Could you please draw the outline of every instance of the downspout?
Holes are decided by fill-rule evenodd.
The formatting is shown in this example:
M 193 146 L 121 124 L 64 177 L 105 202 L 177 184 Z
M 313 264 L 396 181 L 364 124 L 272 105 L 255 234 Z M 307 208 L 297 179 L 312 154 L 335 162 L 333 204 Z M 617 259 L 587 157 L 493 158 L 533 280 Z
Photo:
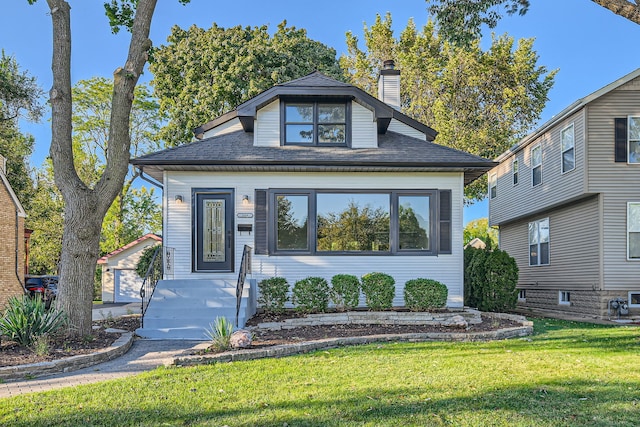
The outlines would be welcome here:
M 149 178 L 144 175 L 143 167 L 139 165 L 138 169 L 140 178 L 150 183 L 155 186 L 159 187 L 162 191 L 163 189 L 163 185 L 160 183 Z
M 26 294 L 26 288 L 20 277 L 19 268 L 19 249 L 20 245 L 19 238 L 19 213 L 16 208 L 15 217 L 15 271 L 16 277 L 18 281 L 22 287 L 24 293 Z M 24 242 L 21 243 L 24 244 Z

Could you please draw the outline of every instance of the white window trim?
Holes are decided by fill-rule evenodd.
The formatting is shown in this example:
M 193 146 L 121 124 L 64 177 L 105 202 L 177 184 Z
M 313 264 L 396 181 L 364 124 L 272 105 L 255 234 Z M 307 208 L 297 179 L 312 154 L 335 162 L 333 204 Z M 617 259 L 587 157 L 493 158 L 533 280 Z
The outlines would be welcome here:
M 631 308 L 640 308 L 640 304 L 632 304 L 632 294 L 640 294 L 640 290 L 636 291 L 629 291 L 628 294 L 628 300 L 627 298 L 628 306 Z
M 517 186 L 519 184 L 520 180 L 520 173 L 519 175 L 520 170 L 519 165 L 519 161 L 517 157 L 512 158 L 512 184 L 513 186 Z M 514 182 L 514 179 L 517 175 L 517 182 Z
M 516 299 L 520 302 L 526 302 L 526 289 L 519 289 L 518 292 L 518 299 Z
M 572 123 L 561 130 L 560 137 L 560 146 L 561 150 L 560 161 L 561 174 L 563 175 L 572 171 L 576 169 L 576 160 L 575 137 L 575 130 L 574 123 Z M 562 145 L 562 141 L 564 132 L 568 130 L 569 128 L 573 128 L 573 138 L 571 147 L 567 150 L 563 150 Z M 564 170 L 564 152 L 569 151 L 569 149 L 573 149 L 573 168 L 568 170 Z
M 636 165 L 640 164 L 640 159 L 637 160 L 639 161 L 633 162 L 630 161 L 631 157 L 631 145 L 632 141 L 630 137 L 630 131 L 631 121 L 634 119 L 639 119 L 640 121 L 640 116 L 636 115 L 629 115 L 631 116 L 627 116 L 627 163 L 629 164 Z M 633 140 L 634 143 L 637 140 Z
M 493 173 L 489 174 L 488 183 L 489 183 L 488 187 L 488 193 L 489 199 L 493 199 L 497 197 L 497 173 Z M 495 188 L 495 193 L 496 195 L 492 197 L 492 189 Z
M 543 180 L 542 177 L 542 165 L 543 161 L 542 156 L 542 147 L 540 143 L 537 144 L 530 148 L 531 168 L 531 184 L 532 188 L 537 186 L 542 185 Z M 540 176 L 541 176 L 539 184 L 534 184 L 534 171 L 536 167 L 540 166 L 540 172 L 541 170 Z M 536 148 L 540 148 L 540 161 L 539 165 L 534 165 L 534 158 L 533 153 Z
M 571 304 L 570 291 L 559 291 L 558 294 L 558 305 L 570 306 Z
M 539 240 L 537 244 L 538 246 L 537 252 L 538 251 L 538 264 L 531 264 L 530 250 L 531 242 L 529 241 L 528 228 L 527 229 L 528 254 L 528 265 L 531 267 L 538 267 L 547 266 L 551 265 L 551 241 L 550 224 L 549 217 L 529 222 L 530 223 L 534 223 L 538 224 L 546 220 L 549 224 L 549 240 L 548 242 L 549 262 L 545 264 L 540 263 L 540 246 L 541 242 Z M 540 238 L 538 235 L 538 241 Z
M 626 223 L 626 236 L 627 248 L 626 253 L 627 261 L 631 261 L 636 262 L 640 261 L 640 258 L 631 258 L 629 255 L 630 248 L 629 245 L 630 223 L 629 219 L 630 215 L 630 209 L 631 205 L 639 205 L 640 207 L 640 201 L 636 202 L 627 202 Z

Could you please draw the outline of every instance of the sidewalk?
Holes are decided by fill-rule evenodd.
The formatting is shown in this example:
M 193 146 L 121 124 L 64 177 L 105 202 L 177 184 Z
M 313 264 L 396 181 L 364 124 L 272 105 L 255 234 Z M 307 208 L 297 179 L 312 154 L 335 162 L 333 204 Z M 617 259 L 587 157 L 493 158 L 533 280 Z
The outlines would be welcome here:
M 185 354 L 194 347 L 207 344 L 201 341 L 173 340 L 150 340 L 136 339 L 127 353 L 122 356 L 109 361 L 75 371 L 50 375 L 28 380 L 10 381 L 0 384 L 0 398 L 10 397 L 34 392 L 38 392 L 99 382 L 131 376 L 163 366 L 171 365 L 175 358 Z M 93 309 L 93 319 L 98 320 L 130 314 L 139 313 L 140 308 L 139 302 L 129 304 L 110 304 L 96 305 Z

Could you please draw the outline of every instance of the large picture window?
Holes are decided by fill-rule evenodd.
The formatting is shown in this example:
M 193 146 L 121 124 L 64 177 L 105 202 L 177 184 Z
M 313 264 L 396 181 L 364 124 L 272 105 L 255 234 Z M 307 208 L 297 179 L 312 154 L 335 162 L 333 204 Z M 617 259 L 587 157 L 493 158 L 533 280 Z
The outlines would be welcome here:
M 271 253 L 324 254 L 379 254 L 420 252 L 433 255 L 438 251 L 436 222 L 443 214 L 437 212 L 439 191 L 348 191 L 302 190 L 270 190 L 269 203 L 275 207 L 270 221 L 275 231 L 274 238 L 270 239 Z M 451 237 L 447 228 L 440 236 L 442 247 Z M 443 199 L 449 212 L 450 197 L 447 191 L 447 197 Z M 442 253 L 447 253 L 451 250 L 447 244 Z M 447 218 L 440 218 L 440 222 L 451 220 Z
M 348 135 L 348 111 L 347 104 L 343 102 L 286 102 L 283 109 L 284 119 L 284 144 L 343 145 L 347 143 Z
M 640 163 L 640 117 L 628 117 L 628 151 L 629 149 L 628 162 L 631 163 Z
M 549 219 L 547 218 L 541 220 L 530 222 L 528 226 L 529 254 L 529 266 L 548 265 L 550 260 L 549 253 L 549 243 L 550 239 L 549 232 Z
M 640 202 L 629 202 L 627 205 L 627 235 L 628 259 L 640 259 Z
M 566 128 L 562 130 L 561 135 L 561 162 L 562 173 L 565 173 L 575 169 L 575 148 L 574 127 L 573 123 Z

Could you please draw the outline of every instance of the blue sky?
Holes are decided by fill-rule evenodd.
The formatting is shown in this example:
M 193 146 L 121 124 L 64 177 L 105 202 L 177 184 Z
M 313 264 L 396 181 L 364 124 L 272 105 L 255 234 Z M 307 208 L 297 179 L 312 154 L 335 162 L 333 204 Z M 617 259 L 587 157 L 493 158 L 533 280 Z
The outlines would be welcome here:
M 536 38 L 534 46 L 540 57 L 539 64 L 559 71 L 541 120 L 540 125 L 575 101 L 640 67 L 638 48 L 640 26 L 616 15 L 588 0 L 533 0 L 526 16 L 505 17 L 495 31 L 498 35 L 507 32 L 515 38 Z M 311 2 L 284 0 L 246 0 L 238 3 L 212 0 L 193 0 L 185 7 L 176 0 L 159 0 L 152 26 L 151 37 L 155 45 L 163 44 L 173 25 L 186 28 L 194 24 L 207 29 L 214 22 L 223 27 L 242 25 L 258 26 L 268 24 L 272 31 L 285 18 L 289 25 L 307 29 L 309 37 L 335 48 L 339 55 L 345 51 L 345 31 L 351 31 L 362 40 L 363 23 L 373 24 L 376 14 L 391 12 L 396 35 L 404 28 L 409 18 L 413 18 L 419 28 L 428 20 L 425 0 L 325 0 L 321 2 Z M 105 0 L 71 0 L 72 14 L 72 78 L 74 82 L 96 76 L 109 77 L 125 60 L 128 32 L 115 36 L 111 34 L 102 6 Z M 46 1 L 40 0 L 32 7 L 24 0 L 12 0 L 3 5 L 3 12 L 0 16 L 0 48 L 16 58 L 21 67 L 37 78 L 40 85 L 48 92 L 51 85 L 51 24 Z M 36 136 L 36 148 L 30 163 L 37 168 L 47 156 L 51 133 L 48 120 L 40 124 L 21 123 L 22 130 Z M 465 208 L 465 221 L 488 215 L 485 202 Z M 484 40 L 491 40 L 487 30 Z M 150 79 L 149 73 L 142 80 Z

